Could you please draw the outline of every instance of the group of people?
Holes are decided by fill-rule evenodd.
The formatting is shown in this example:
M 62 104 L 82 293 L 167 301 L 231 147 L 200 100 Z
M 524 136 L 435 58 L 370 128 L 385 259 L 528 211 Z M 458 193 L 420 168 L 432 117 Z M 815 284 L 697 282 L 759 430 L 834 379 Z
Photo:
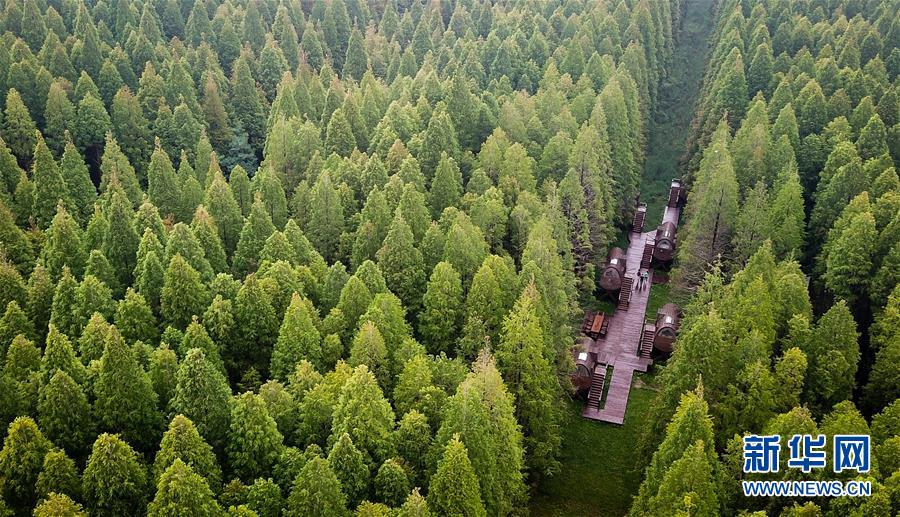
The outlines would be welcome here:
M 642 290 L 646 289 L 649 284 L 649 272 L 645 269 L 641 269 L 638 274 L 638 281 L 635 285 L 635 290 Z

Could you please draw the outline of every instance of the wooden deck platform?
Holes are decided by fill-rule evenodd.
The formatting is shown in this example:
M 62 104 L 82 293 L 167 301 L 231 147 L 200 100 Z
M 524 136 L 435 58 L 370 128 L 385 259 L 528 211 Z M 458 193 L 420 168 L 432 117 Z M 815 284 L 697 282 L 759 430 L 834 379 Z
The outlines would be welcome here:
M 632 232 L 629 236 L 626 264 L 626 275 L 634 279 L 634 286 L 627 310 L 617 310 L 610 318 L 606 338 L 602 340 L 587 340 L 588 351 L 596 353 L 598 358 L 603 358 L 613 368 L 606 382 L 608 386 L 605 396 L 600 402 L 600 409 L 586 408 L 583 417 L 623 425 L 633 377 L 635 371 L 646 372 L 653 360 L 639 357 L 639 349 L 650 290 L 653 271 L 649 270 L 650 277 L 642 289 L 638 288 L 638 276 L 645 240 L 654 238 L 655 228 L 648 232 L 640 233 Z M 678 217 L 678 209 L 667 207 L 665 217 Z

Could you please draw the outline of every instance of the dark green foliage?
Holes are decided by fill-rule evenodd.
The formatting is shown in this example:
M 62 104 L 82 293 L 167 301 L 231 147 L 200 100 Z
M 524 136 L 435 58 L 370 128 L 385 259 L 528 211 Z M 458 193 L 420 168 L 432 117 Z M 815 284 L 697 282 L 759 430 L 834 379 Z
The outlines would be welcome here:
M 309 459 L 294 481 L 287 503 L 287 510 L 285 515 L 292 517 L 299 517 L 308 515 L 335 516 L 342 516 L 346 514 L 346 498 L 342 490 L 341 484 L 328 462 L 323 458 L 317 456 Z
M 192 317 L 202 315 L 209 299 L 205 287 L 202 283 L 198 272 L 180 255 L 176 254 L 171 260 L 165 273 L 160 299 L 161 313 L 164 323 L 180 329 L 186 328 Z
M 8 427 L 2 450 L 0 450 L 0 492 L 5 500 L 15 509 L 26 510 L 33 507 L 37 499 L 35 484 L 42 469 L 45 456 L 52 446 L 49 440 L 43 435 L 34 421 L 28 417 L 18 417 Z
M 454 435 L 451 441 L 447 444 L 437 470 L 429 485 L 428 506 L 432 514 L 440 516 L 462 515 L 469 516 L 481 516 L 486 515 L 485 509 L 482 503 L 478 479 L 469 459 L 466 447 L 460 440 L 458 436 Z
M 302 360 L 307 360 L 318 369 L 323 369 L 324 365 L 322 350 L 321 336 L 314 324 L 312 305 L 295 293 L 291 299 L 290 305 L 287 309 L 272 355 L 271 372 L 272 376 L 285 381 L 289 374 L 293 373 L 297 364 Z
M 94 407 L 100 429 L 120 433 L 122 437 L 144 450 L 148 450 L 156 445 L 161 429 L 161 417 L 157 409 L 157 397 L 149 378 L 132 353 L 115 327 L 111 327 L 106 340 L 104 352 L 100 362 L 99 373 L 93 388 L 96 399 Z
M 94 443 L 82 479 L 82 490 L 85 503 L 92 515 L 131 515 L 143 511 L 146 499 L 147 479 L 145 469 L 139 462 L 137 453 L 125 442 L 116 435 L 104 434 L 100 435 Z
M 46 498 L 52 493 L 61 494 L 81 500 L 81 481 L 74 461 L 62 451 L 57 449 L 49 452 L 45 457 L 42 469 L 36 485 L 37 491 L 41 499 Z
M 253 393 L 244 393 L 236 397 L 232 405 L 231 420 L 227 450 L 228 460 L 231 471 L 243 479 L 254 479 L 270 471 L 277 461 L 283 447 L 283 436 L 278 430 L 274 419 L 269 415 L 264 402 L 260 396 Z
M 205 480 L 195 472 L 179 458 L 175 460 L 160 478 L 155 498 L 149 505 L 147 509 L 147 516 L 163 516 L 177 514 L 205 516 L 215 516 L 221 514 L 221 510 Z
M 407 475 L 402 466 L 392 459 L 389 459 L 380 466 L 374 480 L 376 498 L 385 504 L 392 507 L 399 507 L 405 501 L 410 489 L 410 484 Z
M 364 456 L 356 447 L 348 434 L 344 433 L 337 440 L 332 447 L 328 455 L 328 463 L 341 484 L 342 492 L 347 496 L 348 504 L 353 508 L 365 499 L 369 491 L 370 478 L 369 469 Z
M 224 449 L 226 435 L 231 417 L 230 401 L 231 392 L 226 379 L 221 372 L 217 370 L 213 364 L 207 361 L 201 349 L 190 349 L 182 361 L 175 377 L 176 384 L 169 406 L 174 413 L 180 414 L 190 420 L 200 434 L 206 441 L 220 450 Z M 214 485 L 211 479 L 209 484 Z M 201 469 L 201 473 L 207 472 Z

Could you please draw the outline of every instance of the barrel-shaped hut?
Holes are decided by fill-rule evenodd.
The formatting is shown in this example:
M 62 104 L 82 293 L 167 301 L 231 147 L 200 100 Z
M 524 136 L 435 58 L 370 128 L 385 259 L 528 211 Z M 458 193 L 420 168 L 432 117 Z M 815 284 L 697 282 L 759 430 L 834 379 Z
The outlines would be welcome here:
M 621 289 L 622 283 L 625 277 L 626 267 L 626 254 L 620 247 L 613 247 L 608 254 L 607 260 L 600 275 L 599 283 L 601 288 L 607 291 L 613 292 Z
M 666 353 L 672 352 L 678 329 L 680 322 L 680 310 L 674 303 L 667 303 L 660 308 L 657 313 L 655 325 L 655 333 L 653 342 L 654 348 L 661 352 Z
M 663 223 L 657 228 L 653 256 L 659 262 L 669 262 L 674 259 L 676 248 L 676 227 L 674 223 L 668 221 Z

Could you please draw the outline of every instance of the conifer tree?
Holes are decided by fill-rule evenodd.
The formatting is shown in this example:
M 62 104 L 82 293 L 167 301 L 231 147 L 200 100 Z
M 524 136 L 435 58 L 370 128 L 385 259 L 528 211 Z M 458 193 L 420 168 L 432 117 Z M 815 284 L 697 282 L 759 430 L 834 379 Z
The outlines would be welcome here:
M 102 251 L 113 267 L 120 285 L 126 286 L 131 284 L 133 271 L 136 265 L 136 253 L 140 239 L 133 226 L 134 214 L 131 204 L 121 188 L 113 187 L 108 212 L 108 220 L 109 226 L 103 244 Z
M 432 212 L 432 216 L 436 219 L 440 217 L 444 209 L 448 207 L 457 205 L 462 193 L 462 177 L 456 162 L 446 154 L 442 154 L 437 165 L 431 185 L 430 193 L 430 201 Z
M 306 229 L 310 241 L 328 262 L 334 262 L 338 257 L 338 247 L 340 236 L 344 229 L 345 222 L 343 209 L 337 189 L 333 185 L 330 175 L 327 171 L 323 171 L 318 177 L 310 193 L 309 212 L 309 219 Z
M 222 475 L 213 450 L 202 438 L 191 420 L 180 414 L 174 417 L 170 423 L 168 429 L 163 435 L 159 450 L 155 458 L 151 471 L 153 485 L 158 484 L 159 480 L 175 461 L 179 460 L 190 466 L 193 472 L 201 476 L 211 489 L 216 490 L 221 486 Z
M 91 181 L 91 177 L 86 164 L 67 133 L 65 141 L 65 149 L 62 154 L 62 159 L 59 164 L 60 171 L 65 179 L 72 205 L 70 209 L 76 220 L 81 224 L 86 224 L 94 210 L 94 203 L 97 199 L 97 189 Z
M 690 513 L 714 515 L 718 513 L 719 507 L 717 492 L 716 471 L 709 458 L 704 442 L 698 441 L 685 451 L 681 458 L 675 461 L 666 472 L 659 489 L 659 493 L 650 502 L 650 515 L 666 515 Z
M 148 186 L 147 193 L 153 204 L 157 206 L 162 217 L 166 218 L 179 212 L 180 195 L 176 173 L 169 157 L 163 149 L 157 139 L 156 147 L 151 156 L 149 166 L 147 170 L 147 178 Z
M 344 433 L 349 434 L 354 443 L 364 454 L 368 464 L 378 464 L 393 455 L 393 444 L 390 436 L 394 426 L 394 413 L 379 387 L 374 375 L 364 364 L 353 369 L 353 373 L 341 389 L 334 409 L 332 431 L 329 443 L 333 443 Z
M 64 494 L 81 500 L 81 481 L 74 461 L 67 456 L 65 452 L 55 448 L 45 456 L 42 470 L 38 478 L 36 488 L 40 498 L 45 499 L 50 493 Z
M 79 333 L 87 323 L 94 312 L 99 312 L 106 320 L 111 320 L 115 309 L 111 291 L 107 285 L 92 275 L 86 275 L 84 279 L 78 286 L 75 292 L 75 302 L 72 309 L 73 321 L 74 326 L 72 330 Z
M 365 48 L 362 34 L 357 30 L 352 30 L 347 47 L 346 57 L 344 61 L 343 72 L 343 76 L 357 81 L 361 80 L 363 75 L 368 67 L 368 56 Z
M 450 159 L 456 161 L 459 157 L 459 143 L 456 137 L 456 130 L 450 117 L 445 103 L 439 102 L 432 113 L 422 139 L 422 145 L 421 150 L 416 157 L 420 163 L 423 172 L 427 178 L 432 178 L 445 152 Z
M 150 156 L 152 143 L 150 135 L 150 127 L 137 97 L 133 95 L 128 86 L 123 86 L 113 96 L 110 114 L 112 130 L 124 153 L 132 164 L 143 171 Z
M 233 261 L 234 272 L 239 276 L 244 276 L 258 267 L 258 259 L 267 239 L 275 231 L 275 227 L 264 204 L 261 196 L 257 195 L 245 224 L 241 231 Z
M 22 416 L 17 418 L 9 425 L 0 455 L 0 493 L 5 501 L 18 511 L 26 511 L 34 507 L 37 495 L 35 485 L 42 468 L 45 455 L 50 451 L 52 444 L 42 433 L 36 424 L 30 417 Z
M 5 357 L 5 351 L 8 345 L 16 336 L 21 335 L 29 339 L 35 339 L 35 333 L 34 326 L 25 313 L 19 306 L 15 300 L 9 302 L 3 315 L 0 319 L 0 358 Z
M 527 285 L 512 310 L 504 319 L 501 338 L 496 350 L 498 366 L 516 402 L 516 416 L 523 429 L 526 461 L 532 471 L 550 475 L 560 467 L 556 458 L 561 445 L 560 423 L 561 417 L 557 403 L 560 396 L 559 385 L 545 349 L 545 341 L 538 314 L 540 299 L 535 284 Z
M 179 458 L 175 460 L 160 478 L 155 498 L 147 507 L 147 515 L 159 517 L 176 514 L 207 516 L 216 516 L 221 514 L 221 510 L 205 480 Z
M 81 458 L 87 453 L 87 445 L 93 431 L 91 408 L 83 390 L 65 370 L 57 370 L 46 385 L 42 387 L 38 404 L 38 413 L 40 426 L 55 445 L 61 447 L 74 456 Z
M 503 512 L 516 507 L 525 497 L 525 488 L 522 470 L 523 462 L 522 433 L 515 419 L 512 397 L 507 391 L 490 355 L 483 351 L 474 364 L 474 369 L 459 386 L 455 394 L 449 399 L 444 412 L 444 419 L 435 439 L 436 452 L 441 455 L 456 434 L 468 450 L 468 456 L 481 485 L 482 502 L 487 513 Z
M 107 134 L 111 129 L 111 123 L 109 115 L 102 101 L 90 92 L 78 104 L 72 135 L 75 143 L 87 158 L 89 162 L 99 163 L 104 140 Z
M 340 517 L 347 513 L 346 504 L 346 497 L 342 490 L 341 483 L 330 466 L 327 460 L 319 456 L 313 456 L 305 464 L 293 483 L 287 503 L 286 516 L 291 517 L 300 517 L 308 515 L 319 515 L 325 517 Z
M 707 267 L 724 253 L 732 231 L 737 213 L 738 187 L 727 146 L 727 127 L 723 121 L 717 129 L 709 146 L 704 151 L 693 193 L 694 200 L 687 212 L 687 223 L 679 247 L 679 264 L 675 275 L 682 286 L 691 287 L 699 283 Z
M 242 225 L 244 224 L 241 209 L 221 172 L 215 172 L 205 194 L 204 205 L 217 225 L 220 239 L 225 250 L 226 255 L 230 256 L 234 251 L 238 243 Z
M 175 390 L 169 405 L 172 411 L 189 419 L 203 438 L 220 451 L 224 448 L 226 435 L 230 420 L 230 409 L 231 391 L 226 379 L 221 372 L 216 369 L 214 365 L 207 361 L 202 349 L 190 349 L 178 367 Z M 211 478 L 210 485 L 215 486 Z M 206 475 L 204 469 L 201 474 Z M 173 421 L 170 427 L 175 425 Z
M 114 321 L 123 338 L 129 343 L 140 341 L 147 343 L 155 343 L 158 335 L 157 323 L 151 308 L 142 295 L 136 292 L 132 288 L 128 288 L 124 298 L 118 302 Z
M 234 62 L 231 81 L 232 94 L 230 103 L 233 118 L 246 133 L 251 147 L 257 153 L 261 151 L 265 140 L 265 123 L 264 108 L 257 92 L 256 86 L 249 62 L 251 57 L 242 52 L 240 57 Z
M 38 133 L 36 146 L 34 150 L 34 160 L 32 166 L 32 180 L 34 184 L 34 191 L 33 206 L 31 212 L 37 224 L 44 229 L 48 227 L 57 211 L 57 206 L 60 202 L 65 206 L 73 206 L 66 184 L 52 155 L 43 138 Z
M 275 421 L 268 413 L 264 401 L 259 395 L 248 392 L 236 397 L 232 406 L 228 445 L 226 446 L 230 468 L 239 478 L 254 479 L 270 471 L 278 459 L 283 447 L 283 437 L 277 428 Z
M 60 331 L 70 336 L 77 336 L 79 328 L 74 313 L 76 302 L 76 293 L 78 285 L 68 267 L 63 266 L 62 275 L 57 283 L 53 299 L 51 311 L 50 323 L 54 324 Z
M 652 510 L 658 494 L 666 497 L 670 495 L 662 490 L 666 482 L 666 474 L 690 447 L 696 443 L 713 444 L 713 426 L 708 414 L 708 406 L 703 397 L 703 387 L 681 395 L 677 410 L 665 429 L 665 437 L 654 454 L 646 471 L 637 496 L 632 503 L 629 515 L 642 515 Z M 715 454 L 710 447 L 701 445 L 701 454 L 705 454 L 709 466 L 715 465 Z M 676 480 L 668 480 L 670 484 Z
M 422 292 L 425 286 L 425 277 L 424 266 L 421 254 L 415 246 L 412 231 L 399 210 L 393 220 L 381 248 L 377 253 L 378 264 L 384 275 L 387 285 L 401 300 L 406 308 L 413 314 L 418 314 L 421 303 Z
M 117 435 L 104 433 L 100 435 L 94 443 L 82 479 L 82 490 L 86 506 L 92 514 L 107 515 L 132 515 L 140 513 L 144 510 L 146 498 L 147 481 L 145 469 L 139 462 L 137 453 Z
M 76 503 L 67 495 L 55 493 L 49 493 L 47 498 L 35 507 L 34 512 L 34 517 L 86 517 L 87 515 L 82 509 L 81 505 Z
M 108 332 L 103 355 L 100 361 L 99 372 L 93 388 L 96 399 L 94 406 L 100 429 L 120 432 L 122 437 L 134 443 L 143 450 L 148 450 L 155 445 L 159 435 L 161 420 L 157 408 L 157 398 L 147 375 L 113 325 Z
M 348 434 L 344 432 L 333 445 L 327 457 L 329 465 L 341 484 L 342 491 L 347 497 L 348 504 L 353 508 L 365 499 L 369 491 L 370 477 L 369 468 L 362 453 L 356 447 Z
M 227 263 L 225 254 L 215 221 L 211 217 L 205 206 L 199 205 L 193 215 L 193 219 L 191 223 L 191 229 L 198 241 L 203 251 L 204 256 L 209 263 L 214 273 L 219 273 L 224 272 L 227 267 Z
M 270 370 L 272 376 L 285 382 L 301 360 L 307 360 L 318 369 L 324 369 L 322 350 L 321 336 L 314 324 L 311 304 L 303 300 L 298 294 L 294 292 L 289 306 L 285 314 L 272 354 L 272 360 Z
M 31 162 L 32 154 L 35 149 L 37 128 L 28 111 L 19 92 L 14 88 L 10 88 L 7 94 L 4 115 L 0 129 L 0 136 L 18 161 L 20 167 L 24 167 Z
M 798 255 L 803 248 L 805 237 L 805 214 L 804 210 L 803 191 L 798 173 L 793 167 L 783 172 L 780 187 L 775 191 L 773 200 L 768 210 L 769 237 L 772 241 L 773 250 L 778 258 L 785 258 L 791 255 Z
M 462 515 L 467 516 L 483 516 L 487 514 L 482 503 L 478 478 L 469 459 L 466 446 L 460 441 L 458 436 L 454 435 L 444 450 L 442 458 L 429 486 L 428 508 L 433 515 L 440 516 Z
M 840 234 L 829 250 L 826 259 L 826 269 L 824 277 L 827 288 L 840 298 L 852 302 L 866 295 L 870 284 L 873 266 L 872 258 L 876 253 L 876 248 L 878 236 L 873 216 L 868 213 L 861 213 L 852 217 L 848 225 Z
M 83 382 L 85 375 L 82 363 L 76 357 L 75 352 L 68 337 L 60 332 L 51 323 L 49 330 L 41 363 L 41 381 L 42 385 L 48 384 L 55 371 L 63 371 L 70 375 L 77 382 Z
M 450 352 L 453 348 L 453 343 L 459 333 L 459 327 L 462 316 L 462 288 L 460 276 L 449 262 L 440 262 L 435 267 L 428 282 L 426 291 L 423 298 L 423 308 L 424 312 L 420 314 L 418 329 L 431 353 Z
M 236 346 L 235 353 L 240 359 L 240 363 L 244 368 L 255 367 L 261 370 L 270 362 L 271 350 L 278 337 L 279 325 L 277 314 L 272 306 L 269 295 L 263 288 L 255 274 L 251 274 L 246 279 L 237 296 L 234 306 L 234 311 L 236 328 L 241 328 L 241 335 L 235 338 Z
M 193 317 L 202 315 L 209 299 L 205 287 L 202 283 L 199 273 L 186 262 L 180 255 L 176 254 L 172 258 L 166 271 L 160 296 L 161 315 L 164 323 L 179 329 L 185 329 Z
M 365 321 L 360 327 L 351 345 L 348 363 L 352 366 L 366 365 L 370 371 L 374 374 L 383 390 L 387 390 L 391 384 L 391 375 L 388 354 L 384 338 L 376 325 L 370 321 Z

